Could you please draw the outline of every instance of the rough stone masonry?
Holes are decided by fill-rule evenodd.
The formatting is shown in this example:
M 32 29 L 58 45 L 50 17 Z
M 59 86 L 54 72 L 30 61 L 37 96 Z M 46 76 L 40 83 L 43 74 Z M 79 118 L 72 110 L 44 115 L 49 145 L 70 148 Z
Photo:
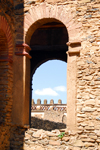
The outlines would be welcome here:
M 89 150 L 100 150 L 100 0 L 36 0 L 32 1 L 28 0 L 0 0 L 0 150 L 11 150 L 32 149 L 50 149 Z M 67 98 L 67 129 L 63 131 L 65 131 L 65 135 L 62 142 L 58 139 L 58 135 L 61 131 L 57 130 L 53 131 L 48 131 L 33 129 L 28 129 L 30 124 L 29 122 L 30 106 L 30 81 L 32 74 L 38 66 L 47 60 L 52 59 L 58 59 L 65 60 L 66 56 L 67 58 L 66 62 L 68 63 L 67 76 L 67 85 L 68 83 L 67 93 L 68 97 Z M 44 29 L 46 24 L 46 29 L 48 29 L 48 26 L 56 29 L 58 26 L 59 30 L 65 27 L 68 34 L 66 44 L 68 49 L 65 55 L 61 53 L 64 53 L 58 48 L 61 47 L 61 38 L 59 35 L 60 41 L 60 46 L 56 47 L 59 51 L 49 51 L 47 56 L 46 51 L 41 51 L 41 56 L 39 52 L 35 51 L 34 55 L 31 55 L 32 50 L 32 46 L 30 45 L 32 37 L 37 29 Z M 30 66 L 34 61 L 34 71 Z M 36 62 L 39 58 L 39 63 Z M 35 58 L 33 58 L 35 54 Z

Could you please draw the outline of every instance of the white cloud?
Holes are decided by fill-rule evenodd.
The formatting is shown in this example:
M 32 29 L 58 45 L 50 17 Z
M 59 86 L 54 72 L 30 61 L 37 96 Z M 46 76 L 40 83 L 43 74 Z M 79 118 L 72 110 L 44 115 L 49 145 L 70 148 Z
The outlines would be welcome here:
M 66 87 L 64 86 L 58 86 L 54 88 L 54 90 L 64 92 L 66 92 Z
M 38 89 L 33 92 L 37 95 L 43 95 L 54 96 L 58 96 L 59 94 L 57 92 L 50 88 L 45 88 L 41 90 Z

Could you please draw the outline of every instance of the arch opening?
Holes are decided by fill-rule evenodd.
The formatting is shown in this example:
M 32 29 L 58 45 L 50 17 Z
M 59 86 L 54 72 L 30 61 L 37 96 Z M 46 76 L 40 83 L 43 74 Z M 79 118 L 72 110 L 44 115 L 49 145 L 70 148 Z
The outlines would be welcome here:
M 30 44 L 31 49 L 30 54 L 32 56 L 31 63 L 31 78 L 34 73 L 37 67 L 38 67 L 43 63 L 49 60 L 57 59 L 60 60 L 67 62 L 66 51 L 68 51 L 68 46 L 65 44 L 67 43 L 69 39 L 67 30 L 63 23 L 55 19 L 51 19 L 52 18 L 48 19 L 44 19 L 40 21 L 42 21 L 42 25 L 37 29 L 35 31 L 31 37 Z M 43 23 L 44 21 L 44 25 Z
M 61 28 L 65 27 L 66 29 L 65 23 L 64 25 L 61 21 L 54 18 L 42 18 L 44 19 L 40 19 L 33 23 L 32 24 L 27 31 L 25 38 L 25 42 L 30 45 L 32 44 L 30 44 L 32 36 L 37 29 L 45 27 L 48 25 L 48 27 L 63 27 Z M 68 32 L 66 28 L 67 37 L 68 36 Z
M 66 62 L 59 60 L 50 60 L 44 63 L 35 70 L 37 71 L 33 74 L 32 81 L 32 86 L 33 84 L 32 88 L 33 90 L 32 94 L 32 98 L 34 101 L 33 103 L 37 104 L 37 101 L 40 97 L 41 101 L 41 104 L 44 104 L 44 99 L 47 99 L 47 104 L 50 104 L 50 100 L 53 99 L 54 99 L 54 103 L 57 104 L 59 99 L 60 99 L 63 101 L 60 103 L 65 104 L 67 103 L 66 99 L 67 99 L 66 95 L 67 97 L 66 90 L 67 92 L 66 86 L 67 86 L 65 81 L 66 81 L 67 64 Z
M 65 44 L 67 43 L 69 39 L 68 37 L 68 33 L 66 28 L 63 23 L 55 19 L 50 19 L 45 19 L 41 20 L 41 23 L 39 19 L 39 23 L 42 25 L 40 26 L 34 31 L 31 32 L 34 32 L 32 36 L 31 35 L 30 44 L 31 49 L 30 54 L 32 58 L 30 61 L 31 63 L 31 85 L 32 87 L 32 77 L 38 67 L 45 62 L 47 62 L 49 60 L 61 60 L 65 62 L 67 62 L 66 50 L 67 52 L 68 50 L 68 46 Z M 31 90 L 30 99 L 30 105 L 31 107 L 32 92 Z M 30 125 L 31 123 L 31 108 L 30 110 Z M 29 88 L 31 89 L 33 88 Z
M 55 60 L 49 60 L 41 65 L 41 66 L 37 68 L 35 73 L 34 73 L 32 82 L 33 84 L 32 98 L 31 117 L 31 127 L 34 128 L 40 129 L 49 130 L 57 129 L 66 128 L 67 116 L 67 104 L 66 106 L 67 99 L 66 95 L 67 97 L 66 90 L 67 92 L 66 85 L 66 77 L 67 63 L 63 62 L 65 61 Z

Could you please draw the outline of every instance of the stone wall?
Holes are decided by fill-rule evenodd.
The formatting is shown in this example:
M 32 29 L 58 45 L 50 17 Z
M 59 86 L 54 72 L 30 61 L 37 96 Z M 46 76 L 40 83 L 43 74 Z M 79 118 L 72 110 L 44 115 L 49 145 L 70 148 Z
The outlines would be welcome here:
M 76 80 L 76 93 L 77 91 L 75 102 L 75 110 L 76 126 L 77 128 L 76 133 L 71 134 L 71 138 L 69 141 L 73 141 L 76 143 L 74 148 L 71 146 L 75 144 L 74 143 L 72 144 L 64 142 L 65 146 L 66 144 L 66 149 L 89 149 L 87 150 L 94 149 L 99 149 L 99 132 L 100 128 L 99 124 L 99 120 L 100 113 L 99 108 L 99 104 L 100 82 L 99 80 L 100 76 L 100 5 L 98 0 L 81 0 L 73 1 L 70 0 L 66 1 L 36 1 L 33 3 L 29 1 L 30 2 L 25 2 L 25 14 L 30 13 L 26 15 L 25 28 L 25 34 L 26 40 L 29 44 L 29 37 L 31 34 L 29 27 L 33 22 L 43 18 L 45 18 L 45 11 L 48 17 L 48 13 L 50 17 L 51 16 L 54 15 L 54 18 L 60 18 L 60 19 L 66 26 L 68 30 L 69 34 L 69 40 L 75 40 L 75 38 L 78 38 L 78 40 L 81 40 L 81 46 L 80 55 L 76 57 L 76 71 L 77 75 Z M 30 18 L 31 13 L 32 16 L 32 12 L 37 15 L 33 18 L 35 19 Z M 27 20 L 28 15 L 29 16 L 30 20 L 30 21 Z M 35 143 L 34 141 L 34 146 L 35 148 L 37 142 Z M 42 6 L 44 9 L 44 13 L 42 11 Z M 59 142 L 56 144 L 58 144 L 56 148 L 58 148 Z M 66 14 L 70 11 L 71 11 L 70 14 Z M 26 38 L 26 33 L 28 36 Z M 27 30 L 28 30 L 28 34 L 27 34 Z M 41 149 L 45 147 L 43 145 L 43 147 Z M 49 145 L 50 147 L 50 144 L 46 144 Z M 32 8 L 34 9 L 29 9 Z M 73 19 L 70 18 L 72 17 Z
M 78 71 L 77 75 L 78 79 L 78 83 L 77 98 L 77 123 L 79 128 L 84 129 L 89 129 L 89 128 L 93 130 L 95 134 L 99 129 L 99 124 L 100 106 L 99 102 L 100 82 L 100 74 L 99 76 L 100 68 L 100 61 L 99 56 L 100 58 L 99 49 L 99 44 L 98 42 L 94 42 L 96 46 L 94 47 L 98 49 L 98 50 L 94 51 L 93 48 L 94 46 L 90 47 L 92 48 L 87 48 L 88 50 L 86 54 L 81 57 L 82 59 L 82 61 L 77 62 L 78 67 Z M 94 45 L 92 42 L 91 45 L 93 44 Z
M 10 146 L 10 140 L 11 122 L 12 109 L 13 97 L 12 93 L 13 81 L 13 67 L 12 63 L 13 59 L 13 46 L 14 42 L 13 35 L 13 27 L 14 23 L 13 8 L 12 10 L 13 4 L 9 1 L 3 1 L 1 0 L 0 3 L 0 149 L 3 150 L 3 149 L 6 150 L 6 149 L 8 150 Z
M 36 150 L 40 150 L 38 149 L 45 150 L 77 150 L 98 150 L 100 149 L 99 140 L 98 140 L 100 135 L 99 133 L 94 135 L 92 134 L 91 130 L 88 130 L 88 135 L 90 132 L 90 136 L 88 136 L 84 134 L 86 132 L 79 132 L 81 131 L 75 132 L 75 131 L 73 132 L 69 130 L 65 129 L 48 131 L 42 130 L 44 129 L 38 130 L 34 128 L 31 128 L 25 132 L 24 145 L 24 149 L 27 150 L 32 150 L 34 148 Z M 63 132 L 65 132 L 65 133 L 62 139 L 61 139 L 57 136 Z
M 44 119 L 46 119 L 50 121 L 58 122 L 62 122 L 66 124 L 67 120 L 67 116 L 65 115 L 64 114 L 63 112 L 55 111 L 46 111 L 44 114 Z M 64 118 L 64 115 L 66 118 L 66 120 L 62 119 Z
M 10 144 L 9 148 L 6 150 L 10 150 L 9 149 L 12 150 L 19 150 L 23 149 L 23 143 L 25 135 L 25 130 L 27 129 L 20 126 L 16 125 L 18 126 L 14 125 L 11 125 L 11 131 L 10 129 L 11 134 L 9 134 L 10 136 Z
M 100 79 L 100 37 L 99 39 L 100 32 L 99 30 L 100 26 L 99 21 L 100 23 L 100 13 L 99 6 L 100 4 L 96 1 L 89 3 L 87 3 L 87 5 L 84 3 L 80 2 L 78 7 L 77 8 L 77 12 L 79 16 L 79 20 L 82 21 L 83 26 L 82 27 L 82 40 L 83 38 L 82 44 L 82 48 L 80 56 L 77 60 L 77 126 L 81 131 L 85 131 L 85 133 L 83 133 L 87 136 L 95 136 L 99 130 L 99 116 L 100 114 L 99 109 L 100 105 L 99 104 L 100 82 L 99 77 Z M 79 10 L 82 8 L 82 11 Z M 88 132 L 91 131 L 91 133 Z
M 62 122 L 66 124 L 67 120 L 67 114 L 63 112 L 57 111 L 55 111 L 51 110 L 53 111 L 49 110 L 51 111 L 47 111 L 41 112 L 42 111 L 38 112 L 32 112 L 31 114 L 31 118 L 34 117 L 41 119 L 52 121 L 57 122 Z
M 14 4 L 12 0 L 0 0 L 0 38 L 1 40 L 1 28 L 5 33 L 8 45 L 8 49 L 5 50 L 6 58 L 4 58 L 4 51 L 0 50 L 0 56 L 3 55 L 0 59 L 0 140 L 0 146 L 1 150 L 18 149 L 26 149 L 23 147 L 24 141 L 24 137 L 25 127 L 24 129 L 25 122 L 23 118 L 24 114 L 24 107 L 27 105 L 24 105 L 25 100 L 21 94 L 23 94 L 27 91 L 24 86 L 25 78 L 26 80 L 27 75 L 25 76 L 25 61 L 24 57 L 29 56 L 27 53 L 21 53 L 21 56 L 16 56 L 14 48 L 16 44 L 22 44 L 25 42 L 29 45 L 31 36 L 35 30 L 44 23 L 39 20 L 46 18 L 53 18 L 57 19 L 63 23 L 66 27 L 68 31 L 69 37 L 69 41 L 81 40 L 81 45 L 80 54 L 75 56 L 76 62 L 76 72 L 77 76 L 75 80 L 77 84 L 75 85 L 76 91 L 75 99 L 74 104 L 75 106 L 73 110 L 75 119 L 76 127 L 75 133 L 70 130 L 66 131 L 65 138 L 63 141 L 59 141 L 57 136 L 55 136 L 54 131 L 51 134 L 49 131 L 48 135 L 42 130 L 43 133 L 40 139 L 40 134 L 37 136 L 33 133 L 38 131 L 34 129 L 31 129 L 30 133 L 27 133 L 31 139 L 30 141 L 26 138 L 25 144 L 27 149 L 31 149 L 31 145 L 33 145 L 35 149 L 64 149 L 81 150 L 96 150 L 100 149 L 100 85 L 100 4 L 99 0 L 60 0 L 62 1 L 54 0 L 31 1 L 15 0 Z M 19 111 L 19 118 L 14 120 L 11 116 L 12 114 L 12 105 L 14 110 L 19 107 L 20 111 L 18 108 L 14 117 L 17 118 Z M 16 82 L 16 75 L 21 71 L 20 77 L 20 85 L 15 86 L 18 82 Z M 17 89 L 19 90 L 16 97 L 18 97 L 16 102 L 13 93 L 17 91 Z M 6 20 L 7 21 L 6 25 L 1 23 Z M 15 85 L 13 82 L 13 77 L 15 80 Z M 7 35 L 9 30 L 11 34 Z M 20 91 L 20 86 L 23 91 L 24 92 Z M 2 43 L 0 40 L 0 48 Z M 12 38 L 15 41 L 11 41 Z M 17 71 L 15 72 L 17 66 Z M 69 93 L 71 90 L 69 88 Z M 21 96 L 19 99 L 19 94 Z M 14 124 L 16 120 L 16 125 Z M 2 16 L 3 20 L 1 21 Z M 8 30 L 7 29 L 7 24 L 8 26 Z M 33 135 L 31 138 L 31 134 Z M 69 104 L 72 105 L 73 103 Z M 18 126 L 17 121 L 19 124 Z M 69 57 L 72 58 L 72 56 Z M 72 72 L 73 75 L 73 69 Z

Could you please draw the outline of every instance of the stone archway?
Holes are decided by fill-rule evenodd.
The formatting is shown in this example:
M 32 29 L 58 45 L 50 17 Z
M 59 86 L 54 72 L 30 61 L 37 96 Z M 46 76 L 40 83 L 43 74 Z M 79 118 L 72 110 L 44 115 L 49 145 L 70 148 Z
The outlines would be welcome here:
M 31 57 L 32 57 L 30 62 L 31 64 L 31 84 L 32 82 L 32 77 L 35 72 L 37 68 L 45 62 L 49 60 L 55 60 L 53 59 L 59 60 L 63 60 L 61 61 L 67 62 L 66 50 L 67 52 L 68 50 L 68 46 L 66 44 L 68 41 L 68 33 L 66 28 L 63 23 L 53 18 L 47 18 L 45 19 L 41 19 L 41 22 L 47 22 L 38 28 L 33 34 L 30 41 L 30 45 L 31 49 L 30 53 Z M 31 93 L 32 95 L 32 90 Z M 32 89 L 31 87 L 30 89 Z M 48 69 L 49 71 L 49 68 Z M 31 113 L 31 110 L 30 111 Z
M 76 12 L 75 8 L 73 8 L 71 9 L 66 6 L 53 5 L 53 6 L 49 4 L 45 3 L 43 3 L 40 5 L 33 6 L 25 16 L 24 21 L 24 41 L 26 44 L 30 44 L 30 40 L 32 35 L 36 29 L 40 27 L 41 25 L 46 23 L 48 21 L 44 20 L 46 21 L 42 20 L 41 22 L 41 19 L 49 18 L 53 18 L 58 20 L 62 22 L 65 26 L 67 29 L 69 37 L 69 41 L 75 41 L 79 39 L 80 35 L 80 30 L 82 26 L 82 24 L 76 20 Z
M 12 95 L 13 79 L 12 80 L 13 70 L 12 66 L 13 48 L 13 43 L 11 30 L 6 20 L 3 16 L 0 16 L 0 126 L 1 124 L 0 129 L 1 136 L 0 147 L 1 149 L 5 149 L 5 144 L 7 148 L 8 146 L 9 148 L 10 130 L 11 120 L 13 100 Z
M 19 75 L 22 76 L 22 81 L 21 78 L 19 82 L 18 83 L 18 87 L 16 83 L 17 90 L 16 92 L 21 90 L 21 91 L 19 98 L 19 100 L 20 98 L 22 103 L 19 102 L 18 109 L 16 108 L 13 113 L 17 115 L 17 110 L 19 110 L 19 115 L 13 117 L 13 121 L 18 124 L 25 125 L 25 126 L 29 124 L 29 95 L 30 91 L 29 86 L 30 74 L 29 76 L 30 68 L 30 63 L 29 58 L 31 58 L 30 54 L 29 56 L 30 46 L 29 48 L 31 38 L 34 32 L 42 25 L 47 23 L 50 18 L 51 20 L 55 19 L 63 23 L 66 28 L 68 32 L 69 40 L 69 42 L 65 43 L 69 46 L 68 48 L 67 57 L 68 61 L 68 66 L 67 71 L 68 69 L 67 78 L 67 82 L 68 86 L 67 95 L 68 102 L 67 103 L 68 111 L 67 109 L 68 119 L 67 124 L 68 128 L 73 129 L 75 129 L 77 125 L 76 124 L 76 76 L 76 72 L 77 68 L 76 63 L 76 59 L 80 52 L 81 41 L 78 39 L 82 39 L 80 37 L 81 22 L 80 24 L 76 18 L 76 11 L 73 7 L 71 10 L 66 6 L 62 6 L 52 5 L 45 3 L 40 4 L 42 5 L 37 5 L 31 8 L 25 16 L 24 19 L 24 41 L 23 41 L 25 44 L 16 45 L 16 55 L 23 56 L 23 58 L 19 58 L 19 62 L 22 66 L 23 70 L 20 70 Z M 17 100 L 15 96 L 14 99 L 16 105 Z M 20 89 L 20 85 L 22 85 L 22 89 Z M 15 78 L 18 80 L 18 77 Z
M 55 59 L 61 60 L 67 62 L 66 51 L 68 51 L 68 46 L 66 44 L 69 40 L 68 33 L 66 28 L 63 23 L 53 18 L 44 19 L 41 19 L 42 24 L 43 22 L 46 24 L 41 25 L 33 34 L 30 40 L 30 45 L 31 49 L 30 54 L 32 58 L 31 59 L 31 74 L 33 74 L 38 66 L 39 66 L 46 61 L 50 60 Z

